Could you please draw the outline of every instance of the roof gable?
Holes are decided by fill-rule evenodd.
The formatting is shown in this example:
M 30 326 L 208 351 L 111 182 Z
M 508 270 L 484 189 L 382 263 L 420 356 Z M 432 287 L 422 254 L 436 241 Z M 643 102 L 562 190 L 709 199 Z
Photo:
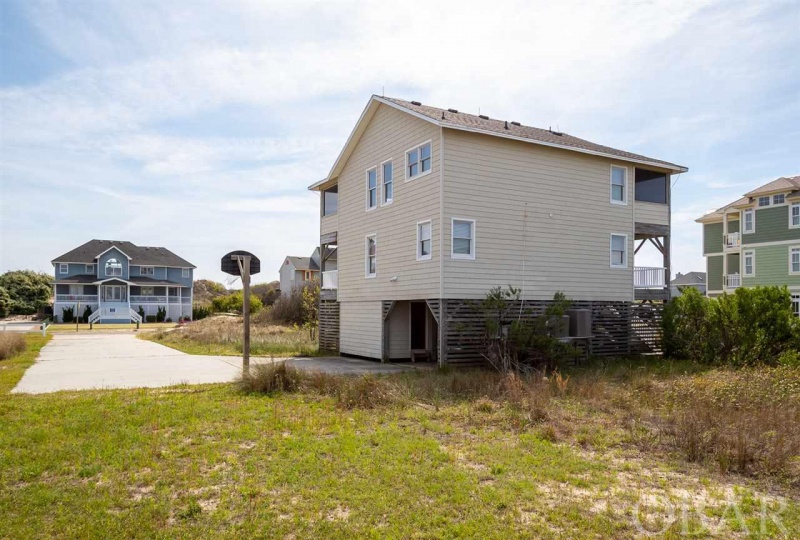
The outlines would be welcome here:
M 51 263 L 63 262 L 93 264 L 99 256 L 111 249 L 115 248 L 128 258 L 129 264 L 136 265 L 188 268 L 196 268 L 194 265 L 164 247 L 138 246 L 128 241 L 104 240 L 94 239 L 52 260 Z
M 557 148 L 661 168 L 676 172 L 686 172 L 687 168 L 676 164 L 601 145 L 563 133 L 522 125 L 516 122 L 511 122 L 460 112 L 453 109 L 442 109 L 394 98 L 380 97 L 373 94 L 358 120 L 327 177 L 309 187 L 312 191 L 318 189 L 328 182 L 338 177 L 381 103 L 443 128 L 467 131 Z
M 697 222 L 704 222 L 720 219 L 728 210 L 745 206 L 753 202 L 752 199 L 761 195 L 785 192 L 791 192 L 787 198 L 794 199 L 800 194 L 800 176 L 794 176 L 792 177 L 781 177 L 775 180 L 769 182 L 747 193 L 741 198 L 729 204 L 719 208 L 700 217 L 695 220 Z

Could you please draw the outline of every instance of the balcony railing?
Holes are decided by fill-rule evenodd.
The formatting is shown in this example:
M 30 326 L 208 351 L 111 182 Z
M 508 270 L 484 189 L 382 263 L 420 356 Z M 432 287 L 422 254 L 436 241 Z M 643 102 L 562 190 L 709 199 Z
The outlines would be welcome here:
M 322 289 L 338 289 L 338 270 L 331 271 L 322 272 Z
M 60 294 L 56 294 L 56 302 L 72 302 L 76 301 L 87 302 L 98 302 L 98 295 L 80 295 Z
M 737 288 L 741 286 L 741 275 L 737 273 L 733 274 L 728 274 L 724 276 L 724 283 L 725 287 L 729 289 L 733 289 Z
M 740 233 L 736 232 L 734 233 L 729 233 L 724 236 L 724 247 L 730 249 L 737 248 L 741 246 L 741 238 Z
M 174 304 L 180 303 L 185 304 L 191 303 L 191 297 L 168 296 L 160 295 L 162 296 L 152 295 L 131 295 L 130 300 L 131 304 L 136 304 L 140 303 L 143 304 L 147 303 Z
M 667 270 L 663 267 L 634 267 L 634 286 L 637 288 L 664 288 L 666 285 L 665 275 Z

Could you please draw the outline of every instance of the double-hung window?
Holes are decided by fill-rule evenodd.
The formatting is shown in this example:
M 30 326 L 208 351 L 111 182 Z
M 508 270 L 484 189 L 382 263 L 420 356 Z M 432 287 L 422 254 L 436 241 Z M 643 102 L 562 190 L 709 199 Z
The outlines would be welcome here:
M 116 258 L 112 258 L 107 260 L 105 266 L 105 276 L 122 276 L 122 265 Z
M 627 182 L 627 170 L 625 167 L 611 166 L 611 202 L 615 204 L 627 204 L 626 190 Z
M 773 195 L 773 201 L 772 201 L 774 205 L 784 204 L 785 200 L 785 195 L 783 194 L 775 194 L 777 195 Z
M 432 163 L 431 156 L 431 142 L 427 142 L 406 152 L 406 180 L 410 179 L 430 173 Z
M 188 268 L 183 268 L 182 271 L 182 278 L 189 278 L 190 276 L 190 269 Z
M 417 251 L 416 256 L 417 260 L 427 260 L 431 259 L 432 233 L 431 221 L 425 221 L 417 224 Z
M 790 211 L 789 215 L 790 219 L 789 226 L 793 228 L 800 227 L 800 203 L 795 203 L 790 206 Z
M 621 234 L 611 234 L 610 241 L 610 266 L 617 268 L 627 268 L 627 235 Z
M 371 168 L 366 173 L 366 206 L 367 210 L 373 209 L 377 207 L 378 201 L 377 168 Z
M 792 294 L 791 297 L 792 307 L 793 311 L 796 316 L 800 316 L 800 294 Z
M 475 221 L 468 219 L 452 218 L 452 238 L 451 257 L 455 259 L 475 259 Z
M 743 213 L 743 233 L 755 233 L 755 216 L 754 209 L 746 209 Z
M 759 207 L 768 206 L 770 205 L 770 196 L 762 196 L 758 198 L 758 205 Z
M 154 267 L 150 266 L 141 266 L 140 269 L 140 275 L 145 276 L 150 276 L 154 275 Z
M 393 199 L 393 165 L 392 160 L 382 163 L 382 204 L 385 205 L 391 203 Z
M 92 275 L 96 274 L 96 269 L 94 264 L 89 264 L 85 265 L 85 273 L 88 274 Z
M 789 250 L 789 273 L 794 274 L 800 274 L 800 247 L 792 246 Z
M 377 248 L 376 235 L 373 234 L 366 237 L 365 242 L 365 277 L 371 278 L 376 276 L 377 270 Z
M 64 263 L 60 263 L 59 266 L 59 273 L 62 274 L 67 274 L 68 272 L 68 264 Z
M 743 254 L 744 261 L 743 268 L 743 276 L 755 276 L 755 252 L 751 250 L 749 251 L 744 251 Z

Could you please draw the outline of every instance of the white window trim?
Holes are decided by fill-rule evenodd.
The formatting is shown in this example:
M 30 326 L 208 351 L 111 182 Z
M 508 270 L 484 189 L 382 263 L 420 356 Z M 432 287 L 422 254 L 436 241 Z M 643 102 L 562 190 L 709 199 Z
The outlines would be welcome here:
M 190 270 L 192 269 L 186 268 L 182 268 L 182 278 L 189 278 L 190 276 Z
M 152 266 L 140 266 L 140 275 L 145 276 L 154 276 L 154 267 Z M 152 271 L 153 272 L 145 273 L 145 269 L 151 269 Z
M 109 270 L 111 270 L 115 268 L 113 267 L 108 266 L 108 262 L 107 260 L 104 269 L 104 273 L 106 277 L 121 277 L 125 274 L 122 267 L 121 262 L 118 261 L 120 265 L 119 269 L 119 273 L 109 273 Z
M 800 251 L 800 245 L 792 245 L 794 246 L 789 246 L 788 251 L 788 273 L 791 275 L 800 275 L 800 271 L 797 272 L 792 270 L 792 250 L 796 250 Z
M 610 192 L 609 196 L 611 204 L 622 205 L 628 205 L 628 199 L 627 195 L 628 191 L 628 169 L 629 168 L 615 165 L 611 165 L 610 168 L 609 186 Z M 623 200 L 621 201 L 615 200 L 613 197 L 613 173 L 615 168 L 617 169 L 621 169 L 625 171 L 625 175 L 623 187 Z
M 373 233 L 365 236 L 364 247 L 365 251 L 364 252 L 365 257 L 364 262 L 365 278 L 371 279 L 377 277 L 377 233 Z M 375 260 L 375 273 L 370 274 L 369 269 L 369 251 L 368 253 L 369 240 L 371 237 L 374 241 L 376 249 Z
M 740 219 L 741 227 L 742 234 L 751 234 L 755 233 L 756 229 L 756 213 L 754 208 L 750 208 L 742 211 Z M 748 212 L 752 213 L 752 230 L 746 230 L 746 215 Z
M 380 177 L 378 182 L 381 188 L 380 191 L 380 198 L 379 202 L 380 206 L 386 206 L 390 205 L 393 201 L 394 194 L 395 188 L 395 170 L 393 164 L 393 159 L 389 159 L 382 162 L 379 169 Z M 384 166 L 389 162 L 392 166 L 392 198 L 384 201 L 385 192 L 384 173 Z
M 778 193 L 780 194 L 774 194 L 772 195 L 771 206 L 783 206 L 787 204 L 787 199 L 786 201 L 787 196 L 786 194 L 782 194 Z M 781 196 L 781 194 L 784 198 L 783 202 L 779 203 L 775 203 L 775 198 Z
M 374 210 L 380 206 L 380 179 L 378 173 L 378 166 L 367 168 L 365 174 L 365 207 L 368 212 Z M 369 195 L 370 190 L 369 183 L 369 173 L 374 170 L 375 172 L 375 191 L 376 195 L 375 200 L 375 206 L 369 207 L 370 198 Z
M 629 252 L 628 239 L 628 235 L 623 233 L 610 233 L 609 240 L 609 260 L 611 268 L 628 268 L 628 260 Z M 624 251 L 623 264 L 614 264 L 613 259 L 613 236 L 619 236 L 624 237 L 625 241 L 624 245 L 625 247 Z
M 433 244 L 432 239 L 433 235 L 432 220 L 425 220 L 423 221 L 417 222 L 416 229 L 417 227 L 416 254 L 416 260 L 421 261 L 432 260 L 432 252 Z M 427 255 L 421 255 L 421 239 L 420 235 L 421 225 L 427 224 L 426 223 L 430 225 L 430 245 L 431 243 L 430 253 Z
M 796 293 L 791 293 L 791 298 L 793 310 L 796 316 L 800 316 L 800 294 Z
M 59 263 L 59 274 L 68 274 L 68 263 Z
M 85 267 L 85 271 L 83 272 L 87 273 L 96 274 L 96 268 L 94 264 L 86 264 Z
M 404 179 L 405 182 L 411 181 L 428 175 L 432 173 L 434 160 L 433 159 L 433 151 L 432 140 L 429 139 L 409 149 L 405 152 L 405 156 Z M 408 157 L 409 153 L 416 149 L 416 151 L 427 144 L 431 144 L 431 168 L 427 171 L 418 173 L 417 175 L 410 177 L 408 172 L 409 166 L 409 162 Z M 420 165 L 421 170 L 421 159 L 419 159 Z
M 756 203 L 758 208 L 763 208 L 771 206 L 772 202 L 772 196 L 768 195 L 764 195 L 766 196 L 757 196 L 756 199 Z M 761 199 L 766 199 L 767 203 L 762 205 L 761 203 Z
M 742 276 L 751 277 L 756 276 L 756 263 L 755 250 L 746 250 L 742 252 L 741 268 L 741 272 Z M 746 259 L 748 255 L 752 256 L 752 273 L 747 273 L 746 269 L 747 267 L 746 263 Z
M 476 256 L 476 248 L 477 244 L 476 237 L 476 222 L 474 219 L 458 217 L 452 217 L 451 220 L 451 259 L 470 260 L 475 260 Z M 461 254 L 454 253 L 454 242 L 455 238 L 453 233 L 454 229 L 454 221 L 462 221 L 471 223 L 471 252 L 469 255 Z
M 788 221 L 789 228 L 793 229 L 796 228 L 800 228 L 800 223 L 797 225 L 793 225 L 792 220 L 792 210 L 795 206 L 796 207 L 800 208 L 800 203 L 792 203 L 788 205 L 789 211 L 789 223 Z

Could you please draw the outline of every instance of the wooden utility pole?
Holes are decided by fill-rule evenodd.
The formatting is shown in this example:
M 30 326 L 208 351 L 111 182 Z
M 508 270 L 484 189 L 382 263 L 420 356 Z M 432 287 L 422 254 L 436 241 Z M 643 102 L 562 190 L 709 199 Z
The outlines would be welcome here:
M 248 255 L 235 255 L 234 257 L 238 264 L 241 275 L 243 286 L 243 372 L 249 375 L 250 347 L 250 269 L 251 257 Z

